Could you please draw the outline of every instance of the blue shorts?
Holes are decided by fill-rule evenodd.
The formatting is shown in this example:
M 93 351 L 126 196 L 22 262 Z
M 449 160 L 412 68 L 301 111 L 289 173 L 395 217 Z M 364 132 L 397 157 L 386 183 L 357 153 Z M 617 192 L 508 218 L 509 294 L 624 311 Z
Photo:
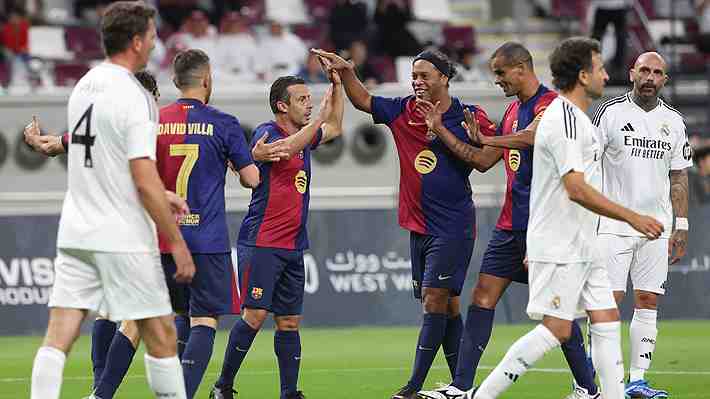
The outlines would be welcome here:
M 235 274 L 230 253 L 221 253 L 217 254 L 193 254 L 193 258 L 196 268 L 196 272 L 191 283 L 187 284 L 177 284 L 173 277 L 176 267 L 171 254 L 161 254 L 161 260 L 165 273 L 173 309 L 176 313 L 187 314 L 192 317 L 199 317 L 214 316 L 240 313 L 239 298 L 237 294 Z
M 410 245 L 414 294 L 415 298 L 421 299 L 421 287 L 440 288 L 448 288 L 453 296 L 459 296 L 462 290 L 472 254 L 474 243 L 474 239 L 454 239 L 421 234 L 414 232 L 410 232 Z
M 240 291 L 243 307 L 254 309 L 265 309 L 277 316 L 302 315 L 305 283 L 305 273 L 302 250 L 291 250 L 276 248 L 258 247 L 238 245 L 237 253 L 238 255 Z
M 525 269 L 523 263 L 526 253 L 526 231 L 514 231 L 495 229 L 483 257 L 480 272 L 525 284 L 528 284 L 528 273 Z

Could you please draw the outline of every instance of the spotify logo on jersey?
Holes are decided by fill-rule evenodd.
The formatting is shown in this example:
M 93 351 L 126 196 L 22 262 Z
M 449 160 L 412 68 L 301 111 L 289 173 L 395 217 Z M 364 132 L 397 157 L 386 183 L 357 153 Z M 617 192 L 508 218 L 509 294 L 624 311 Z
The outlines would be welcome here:
M 296 174 L 294 183 L 297 191 L 301 194 L 305 193 L 307 189 L 307 182 L 308 184 L 306 172 L 303 170 L 301 170 Z
M 510 150 L 509 152 L 508 159 L 508 163 L 511 170 L 515 172 L 518 170 L 521 162 L 521 155 L 519 151 L 520 150 Z
M 416 170 L 421 174 L 427 174 L 433 171 L 437 164 L 437 160 L 436 156 L 432 151 L 428 150 L 423 150 L 416 157 L 414 162 Z

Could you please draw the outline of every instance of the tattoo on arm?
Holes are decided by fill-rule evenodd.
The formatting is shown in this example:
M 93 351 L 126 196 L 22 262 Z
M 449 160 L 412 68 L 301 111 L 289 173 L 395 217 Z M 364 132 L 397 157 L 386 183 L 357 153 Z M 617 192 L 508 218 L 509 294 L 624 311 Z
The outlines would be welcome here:
M 478 148 L 458 139 L 453 133 L 447 132 L 439 132 L 439 136 L 444 143 L 453 153 L 458 158 L 471 165 L 478 170 L 486 170 L 495 164 L 502 155 L 502 150 L 495 149 L 488 147 Z
M 670 183 L 671 187 L 670 192 L 673 211 L 676 217 L 688 217 L 688 196 L 689 192 L 688 185 L 688 177 L 687 170 L 672 170 L 670 173 Z

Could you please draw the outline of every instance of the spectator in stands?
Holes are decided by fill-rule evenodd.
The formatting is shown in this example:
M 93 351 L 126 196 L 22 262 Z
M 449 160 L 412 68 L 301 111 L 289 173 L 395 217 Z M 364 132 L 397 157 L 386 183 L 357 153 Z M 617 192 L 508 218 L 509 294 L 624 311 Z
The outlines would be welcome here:
M 485 73 L 483 71 L 477 61 L 476 54 L 476 49 L 472 47 L 466 46 L 457 50 L 457 56 L 458 62 L 457 68 L 457 73 L 454 78 L 454 81 L 467 82 L 484 82 L 488 80 Z
M 696 206 L 710 203 L 710 145 L 696 149 L 694 152 L 694 161 L 695 167 L 689 170 L 689 198 L 690 206 Z
M 696 0 L 696 7 L 698 22 L 698 35 L 696 39 L 696 45 L 698 50 L 704 53 L 710 53 L 710 0 Z
M 596 39 L 601 42 L 605 32 L 609 24 L 613 24 L 615 30 L 616 46 L 616 51 L 611 63 L 607 69 L 612 80 L 622 80 L 623 84 L 627 83 L 628 68 L 625 57 L 626 39 L 626 28 L 627 14 L 631 7 L 631 0 L 591 0 L 591 6 L 594 13 L 593 21 L 592 36 Z
M 304 42 L 297 36 L 285 30 L 282 24 L 276 21 L 271 21 L 268 34 L 260 40 L 258 44 L 259 48 L 258 55 L 258 65 L 259 71 L 267 81 L 273 80 L 277 77 L 285 75 L 293 75 L 297 74 L 301 66 L 305 63 L 308 51 Z
M 311 84 L 325 83 L 329 82 L 328 78 L 323 71 L 323 69 L 320 64 L 317 55 L 309 52 L 305 65 L 303 65 L 297 75 L 299 77 L 303 79 L 306 83 Z
M 207 12 L 200 8 L 193 8 L 189 15 L 183 21 L 179 32 L 173 35 L 168 41 L 168 47 L 172 49 L 200 49 L 207 53 L 209 57 L 213 57 L 215 54 L 218 33 L 216 28 L 210 24 Z
M 5 48 L 11 68 L 11 79 L 10 86 L 21 87 L 29 86 L 29 33 L 30 23 L 23 8 L 17 5 L 11 5 L 7 11 L 7 20 L 3 25 L 0 31 L 0 41 Z
M 166 28 L 174 32 L 180 28 L 184 20 L 189 14 L 191 9 L 198 6 L 200 2 L 199 0 L 157 0 L 157 6 L 161 20 L 167 25 Z
M 256 71 L 256 58 L 257 48 L 256 41 L 246 21 L 238 12 L 230 11 L 223 18 L 221 24 L 220 34 L 217 39 L 216 49 L 213 59 L 214 72 L 215 78 L 219 80 L 235 78 L 240 81 L 258 81 Z
M 381 51 L 388 55 L 393 57 L 404 56 L 415 56 L 421 52 L 422 46 L 407 28 L 407 23 L 412 20 L 412 14 L 407 0 L 378 0 L 374 20 L 377 27 L 377 31 L 380 41 L 379 45 Z
M 368 61 L 368 49 L 366 43 L 361 40 L 355 40 L 350 44 L 348 51 L 349 58 L 354 63 L 356 75 L 365 85 L 370 90 L 380 82 L 379 75 L 372 65 Z
M 331 11 L 329 20 L 330 38 L 335 46 L 337 52 L 348 49 L 354 40 L 361 40 L 367 38 L 370 22 L 366 4 L 358 0 L 338 0 Z

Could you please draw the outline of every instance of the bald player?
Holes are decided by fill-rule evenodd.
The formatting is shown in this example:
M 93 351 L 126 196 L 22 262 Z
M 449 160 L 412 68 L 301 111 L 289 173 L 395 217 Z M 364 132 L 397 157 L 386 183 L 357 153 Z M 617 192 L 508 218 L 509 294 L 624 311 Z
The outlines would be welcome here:
M 687 168 L 692 166 L 692 155 L 682 114 L 659 98 L 659 93 L 668 80 L 666 61 L 654 51 L 639 56 L 629 74 L 633 87 L 630 92 L 607 101 L 598 108 L 593 121 L 605 138 L 606 144 L 602 160 L 603 176 L 603 192 L 611 200 L 654 217 L 664 224 L 664 232 L 658 240 L 649 240 L 624 224 L 601 216 L 598 230 L 600 250 L 605 253 L 611 285 L 617 303 L 622 302 L 630 274 L 634 295 L 635 310 L 630 326 L 630 375 L 625 394 L 634 398 L 667 398 L 668 392 L 650 387 L 644 372 L 649 369 L 656 343 L 658 297 L 665 294 L 669 264 L 675 263 L 685 255 L 688 236 L 688 185 Z

